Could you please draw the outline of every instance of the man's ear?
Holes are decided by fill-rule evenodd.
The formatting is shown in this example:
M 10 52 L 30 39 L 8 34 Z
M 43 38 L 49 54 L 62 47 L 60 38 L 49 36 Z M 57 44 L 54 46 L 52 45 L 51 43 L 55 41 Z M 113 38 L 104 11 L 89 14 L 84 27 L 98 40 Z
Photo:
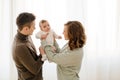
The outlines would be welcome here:
M 26 27 L 24 27 L 24 30 L 27 31 L 29 29 L 26 25 Z
M 26 34 L 27 34 L 29 29 L 26 25 L 22 30 L 23 33 Z

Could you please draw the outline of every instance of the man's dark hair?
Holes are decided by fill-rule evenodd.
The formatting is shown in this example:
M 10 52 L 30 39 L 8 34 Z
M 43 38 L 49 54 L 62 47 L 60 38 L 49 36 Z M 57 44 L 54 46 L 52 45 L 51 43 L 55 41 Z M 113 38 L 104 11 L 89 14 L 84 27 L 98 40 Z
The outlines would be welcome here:
M 19 30 L 21 31 L 24 27 L 24 26 L 28 26 L 30 29 L 31 22 L 35 20 L 35 17 L 32 13 L 24 12 L 20 14 L 19 14 L 16 20 L 16 24 L 17 24 Z

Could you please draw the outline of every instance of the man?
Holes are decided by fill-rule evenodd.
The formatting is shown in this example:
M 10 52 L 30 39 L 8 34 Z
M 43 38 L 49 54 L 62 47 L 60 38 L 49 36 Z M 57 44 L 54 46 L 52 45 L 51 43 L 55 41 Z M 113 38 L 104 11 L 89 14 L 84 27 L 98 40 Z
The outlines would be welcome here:
M 43 62 L 41 60 L 41 55 L 38 56 L 36 52 L 36 50 L 33 43 L 31 38 L 30 35 L 32 35 L 33 32 L 35 28 L 35 16 L 31 13 L 24 12 L 24 13 L 19 14 L 16 20 L 16 23 L 18 27 L 17 33 L 14 39 L 13 46 L 13 59 L 15 63 L 18 73 L 18 80 L 43 80 L 42 73 L 42 66 Z

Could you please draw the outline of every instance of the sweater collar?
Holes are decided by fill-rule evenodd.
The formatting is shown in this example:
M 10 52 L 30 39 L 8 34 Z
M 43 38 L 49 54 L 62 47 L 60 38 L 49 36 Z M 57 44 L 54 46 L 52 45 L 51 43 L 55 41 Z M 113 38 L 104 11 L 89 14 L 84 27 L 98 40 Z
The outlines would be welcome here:
M 25 35 L 21 33 L 18 31 L 17 32 L 17 37 L 22 40 L 26 40 L 24 41 L 28 40 L 28 35 Z

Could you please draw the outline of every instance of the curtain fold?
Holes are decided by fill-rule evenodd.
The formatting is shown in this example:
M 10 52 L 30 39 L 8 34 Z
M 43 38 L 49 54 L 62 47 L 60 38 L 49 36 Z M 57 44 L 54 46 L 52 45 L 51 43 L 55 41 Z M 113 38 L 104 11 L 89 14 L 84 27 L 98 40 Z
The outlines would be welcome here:
M 12 13 L 11 1 L 9 0 L 0 0 L 0 76 L 1 74 L 0 79 L 3 80 L 9 80 L 10 78 L 10 72 L 11 74 L 10 69 L 10 65 L 11 61 L 10 63 L 11 48 L 11 43 L 12 39 L 11 36 L 13 32 L 12 31 L 12 22 L 11 24 L 12 20 L 11 13 L 12 15 L 11 11 Z

